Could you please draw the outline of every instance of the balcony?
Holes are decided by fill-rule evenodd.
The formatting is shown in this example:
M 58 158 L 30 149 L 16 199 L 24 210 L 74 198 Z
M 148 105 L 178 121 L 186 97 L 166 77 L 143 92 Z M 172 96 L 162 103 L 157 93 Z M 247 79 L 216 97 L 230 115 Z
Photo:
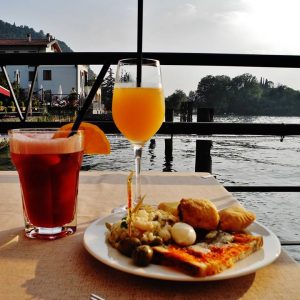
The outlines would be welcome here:
M 171 139 L 176 136 L 188 135 L 195 138 L 193 140 L 213 140 L 217 137 L 236 136 L 243 137 L 247 136 L 266 137 L 276 137 L 280 140 L 284 140 L 286 137 L 293 136 L 299 137 L 300 133 L 300 124 L 294 124 L 240 123 L 208 122 L 197 120 L 200 122 L 175 122 L 172 120 L 166 120 L 158 132 L 158 135 L 167 139 Z M 106 72 L 110 66 L 116 64 L 119 59 L 136 56 L 136 53 L 127 52 L 103 53 L 49 53 L 27 54 L 23 53 L 15 54 L 0 54 L 0 58 L 2 69 L 5 74 L 5 65 L 33 65 L 37 71 L 38 65 L 67 65 L 78 64 L 99 65 L 103 66 L 90 92 L 85 101 L 82 105 L 78 115 L 84 114 L 91 102 L 104 77 Z M 143 55 L 146 57 L 159 59 L 162 65 L 182 66 L 232 66 L 255 67 L 298 68 L 300 68 L 300 56 L 274 55 L 259 55 L 225 54 L 185 53 L 144 53 Z M 300 185 L 234 185 L 226 184 L 226 188 L 233 193 L 300 193 Z M 0 133 L 6 133 L 10 128 L 31 127 L 58 127 L 65 123 L 60 121 L 54 122 L 27 122 L 27 115 L 22 113 L 21 109 L 18 106 L 18 102 L 14 98 L 17 111 L 16 113 L 19 118 L 20 122 L 0 122 Z M 108 134 L 120 134 L 113 121 L 92 121 Z M 282 240 L 282 245 L 300 245 L 300 240 Z M 201 153 L 201 147 L 197 148 L 198 141 L 196 143 L 195 157 L 197 162 L 197 157 L 203 156 L 203 150 Z M 32 90 L 27 101 L 26 111 L 28 111 L 30 100 L 32 96 Z M 197 164 L 194 171 L 206 171 L 210 169 L 197 169 Z M 168 146 L 166 141 L 165 146 L 165 151 L 169 151 Z M 208 153 L 206 158 L 210 157 L 210 153 Z M 9 90 L 12 92 L 11 85 Z

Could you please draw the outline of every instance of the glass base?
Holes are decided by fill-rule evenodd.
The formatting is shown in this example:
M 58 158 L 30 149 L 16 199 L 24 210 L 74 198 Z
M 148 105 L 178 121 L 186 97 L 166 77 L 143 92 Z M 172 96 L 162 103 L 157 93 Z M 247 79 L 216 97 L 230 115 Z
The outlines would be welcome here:
M 125 215 L 127 212 L 127 207 L 125 204 L 124 206 L 120 206 L 112 209 L 111 213 L 114 214 L 120 214 L 120 213 Z
M 25 236 L 32 239 L 39 239 L 52 240 L 64 237 L 75 233 L 76 231 L 76 226 L 64 226 L 62 227 L 48 228 L 31 226 L 30 227 L 26 227 L 25 232 Z
M 128 210 L 128 206 L 126 205 L 121 205 L 123 206 L 116 207 L 111 210 L 111 213 L 114 214 L 122 214 L 126 215 Z M 133 208 L 138 204 L 134 201 L 132 205 L 134 206 L 132 206 Z

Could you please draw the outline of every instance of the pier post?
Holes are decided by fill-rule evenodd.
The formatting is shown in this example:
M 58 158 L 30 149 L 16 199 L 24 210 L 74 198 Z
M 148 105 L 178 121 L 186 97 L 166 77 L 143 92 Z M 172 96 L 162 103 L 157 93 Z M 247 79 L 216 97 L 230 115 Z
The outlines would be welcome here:
M 213 122 L 214 113 L 214 109 L 212 108 L 205 107 L 201 108 L 198 108 L 197 111 L 197 122 Z
M 180 122 L 187 122 L 187 104 L 186 102 L 182 102 L 180 108 Z
M 163 171 L 166 172 L 170 172 L 171 170 L 173 158 L 173 134 L 171 134 L 171 138 L 169 138 L 165 139 L 165 162 Z M 172 109 L 167 108 L 165 114 L 165 121 L 168 122 L 173 122 L 174 118 L 174 110 Z
M 195 172 L 205 172 L 212 173 L 212 161 L 211 154 L 210 152 L 213 144 L 211 140 L 196 140 L 196 153 L 195 168 Z M 213 122 L 213 112 L 214 114 L 213 108 L 199 108 L 197 111 L 197 122 Z
M 150 147 L 150 149 L 154 149 L 156 145 L 156 143 L 155 139 L 151 138 L 153 139 L 150 139 L 149 149 Z
M 171 170 L 173 158 L 173 153 L 172 155 L 173 149 L 173 139 L 171 138 L 167 139 L 165 139 L 165 166 L 163 170 L 165 172 L 170 172 Z
M 165 112 L 165 121 L 168 122 L 173 122 L 174 117 L 174 113 L 173 109 L 171 109 L 167 108 Z
M 193 109 L 194 103 L 192 101 L 188 101 L 190 102 L 187 102 L 187 122 L 193 122 Z
M 212 145 L 212 141 L 210 140 L 196 140 L 196 155 L 195 168 L 195 172 L 205 172 L 212 173 L 212 160 L 210 152 Z
M 192 122 L 193 110 L 193 105 L 195 104 L 191 101 L 187 101 L 189 102 L 185 102 L 181 103 L 180 114 L 180 121 L 183 122 Z

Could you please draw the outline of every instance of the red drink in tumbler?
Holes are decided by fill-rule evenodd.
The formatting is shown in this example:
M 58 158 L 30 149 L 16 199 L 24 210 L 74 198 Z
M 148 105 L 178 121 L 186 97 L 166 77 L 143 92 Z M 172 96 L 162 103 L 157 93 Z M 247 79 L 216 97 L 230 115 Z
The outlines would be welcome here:
M 53 239 L 74 233 L 76 230 L 76 213 L 79 175 L 83 154 L 83 133 L 79 132 L 68 138 L 53 138 L 55 131 L 51 130 L 35 130 L 10 130 L 10 150 L 12 160 L 18 172 L 21 186 L 24 216 L 25 222 L 25 232 L 28 237 L 37 238 Z

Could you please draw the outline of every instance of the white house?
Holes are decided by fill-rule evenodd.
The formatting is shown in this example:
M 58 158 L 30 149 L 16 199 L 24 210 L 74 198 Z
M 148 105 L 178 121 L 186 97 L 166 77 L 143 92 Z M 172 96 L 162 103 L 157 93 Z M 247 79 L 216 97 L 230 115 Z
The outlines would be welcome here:
M 41 88 L 45 91 L 51 91 L 52 94 L 56 94 L 61 93 L 65 95 L 69 94 L 73 87 L 80 96 L 85 96 L 85 88 L 88 78 L 88 65 L 42 65 L 38 67 L 37 77 L 34 88 L 34 92 L 38 92 Z M 0 39 L 0 53 L 42 53 L 47 52 L 53 53 L 62 51 L 57 40 L 48 34 L 46 39 L 32 39 L 30 34 L 28 34 L 26 39 Z M 7 66 L 7 71 L 11 82 L 17 81 L 20 83 L 20 87 L 26 90 L 31 86 L 34 74 L 34 66 L 22 65 L 16 65 L 12 66 Z

